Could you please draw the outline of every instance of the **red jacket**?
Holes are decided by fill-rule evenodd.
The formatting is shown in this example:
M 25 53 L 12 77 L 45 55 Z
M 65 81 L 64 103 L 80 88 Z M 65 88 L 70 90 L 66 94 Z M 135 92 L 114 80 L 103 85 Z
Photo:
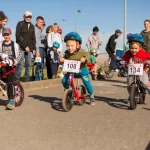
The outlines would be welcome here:
M 130 50 L 126 52 L 122 58 L 124 60 L 128 62 L 130 62 L 128 61 L 132 58 L 135 59 L 139 59 L 143 64 L 146 60 L 150 60 L 150 54 L 145 51 L 144 49 L 140 49 L 138 53 L 136 55 L 132 55 L 132 52 L 131 54 Z M 146 67 L 147 66 L 144 66 L 144 71 Z

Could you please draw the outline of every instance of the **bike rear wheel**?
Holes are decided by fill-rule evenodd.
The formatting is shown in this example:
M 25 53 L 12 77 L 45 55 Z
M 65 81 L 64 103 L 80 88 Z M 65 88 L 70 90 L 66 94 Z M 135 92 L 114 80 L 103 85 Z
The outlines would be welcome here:
M 144 93 L 140 93 L 139 105 L 140 104 L 144 104 L 145 102 L 145 98 L 146 94 Z
M 16 83 L 14 84 L 15 90 L 15 96 L 14 94 L 15 105 L 16 107 L 21 106 L 24 100 L 24 90 L 21 84 L 20 83 Z M 9 99 L 10 99 L 10 98 L 9 97 Z
M 130 107 L 132 110 L 136 109 L 137 105 L 138 97 L 140 96 L 137 90 L 137 88 L 135 84 L 134 83 L 131 87 L 130 96 Z
M 78 88 L 80 88 L 79 92 L 79 96 L 83 96 L 81 95 L 86 94 L 86 90 L 84 86 L 83 85 L 79 85 L 81 86 Z M 86 100 L 86 95 L 85 97 L 79 100 L 79 104 L 82 106 L 85 104 Z
M 62 101 L 62 105 L 63 109 L 67 112 L 71 110 L 74 104 L 73 98 L 72 95 L 72 91 L 73 93 L 72 89 L 66 89 L 63 96 Z

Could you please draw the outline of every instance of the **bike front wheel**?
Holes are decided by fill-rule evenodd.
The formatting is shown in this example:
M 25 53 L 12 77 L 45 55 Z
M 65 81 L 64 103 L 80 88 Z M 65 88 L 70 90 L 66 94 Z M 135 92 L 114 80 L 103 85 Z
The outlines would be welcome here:
M 72 91 L 73 93 L 72 89 L 66 89 L 63 96 L 62 101 L 62 106 L 65 111 L 68 112 L 71 110 L 74 104 L 73 98 L 72 95 Z
M 137 103 L 139 96 L 140 96 L 136 86 L 134 83 L 131 87 L 130 96 L 130 107 L 132 110 L 136 109 L 137 105 Z

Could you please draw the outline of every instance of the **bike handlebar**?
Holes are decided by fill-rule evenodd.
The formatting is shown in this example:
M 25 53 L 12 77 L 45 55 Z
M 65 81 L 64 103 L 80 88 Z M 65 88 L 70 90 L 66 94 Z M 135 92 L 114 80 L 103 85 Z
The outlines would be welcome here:
M 5 63 L 0 62 L 0 67 L 5 67 L 9 65 L 7 64 L 3 64 Z

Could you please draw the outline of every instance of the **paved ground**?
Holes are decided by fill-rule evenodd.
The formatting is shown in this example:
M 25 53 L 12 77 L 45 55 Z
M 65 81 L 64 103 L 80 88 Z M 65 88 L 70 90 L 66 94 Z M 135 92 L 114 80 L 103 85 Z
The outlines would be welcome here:
M 63 88 L 60 86 L 55 86 L 50 88 L 34 91 L 26 92 L 26 97 L 24 102 L 22 106 L 17 108 L 12 111 L 6 111 L 3 105 L 5 102 L 4 100 L 0 100 L 1 105 L 0 108 L 0 150 L 141 150 L 150 149 L 147 147 L 150 141 L 150 101 L 148 101 L 150 96 L 147 96 L 146 105 L 138 105 L 137 109 L 133 111 L 128 109 L 128 104 L 126 104 L 126 99 L 128 96 L 126 90 L 125 84 L 118 82 L 98 81 L 93 82 L 96 98 L 96 106 L 91 106 L 87 104 L 83 106 L 74 106 L 70 112 L 63 112 L 60 106 L 60 102 L 63 92 Z

